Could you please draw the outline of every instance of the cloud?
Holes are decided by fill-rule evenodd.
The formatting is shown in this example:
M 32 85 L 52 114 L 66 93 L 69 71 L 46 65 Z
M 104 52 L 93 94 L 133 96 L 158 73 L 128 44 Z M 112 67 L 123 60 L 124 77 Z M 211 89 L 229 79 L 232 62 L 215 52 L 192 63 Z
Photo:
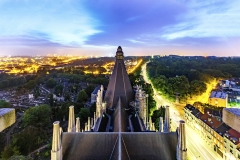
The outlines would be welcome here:
M 95 29 L 98 24 L 97 20 L 91 17 L 86 10 L 82 7 L 81 3 L 72 2 L 64 0 L 57 1 L 53 0 L 44 1 L 40 0 L 28 1 L 20 1 L 10 0 L 0 5 L 0 36 L 29 36 L 34 37 L 40 39 L 45 39 L 50 41 L 54 43 L 60 43 L 66 45 L 80 45 L 84 44 L 88 37 L 102 31 Z
M 187 6 L 189 11 L 184 15 L 179 16 L 180 22 L 176 24 L 167 26 L 164 29 L 162 37 L 168 40 L 171 40 L 179 38 L 188 37 L 202 38 L 203 37 L 233 37 L 240 36 L 240 32 L 239 28 L 240 24 L 240 11 L 239 4 L 240 6 L 240 1 L 230 1 L 232 2 L 221 0 L 217 0 L 213 1 L 191 1 Z
M 110 43 L 113 45 L 118 44 L 130 45 L 126 39 L 132 39 L 144 42 L 148 39 L 142 35 L 151 35 L 157 33 L 163 27 L 172 24 L 176 24 L 176 16 L 182 13 L 184 13 L 186 8 L 181 4 L 174 1 L 168 0 L 157 0 L 141 1 L 133 0 L 129 1 L 125 0 L 114 0 L 116 1 L 107 0 L 97 1 L 90 0 L 84 3 L 84 5 L 89 12 L 91 12 L 91 15 L 96 18 L 101 22 L 97 28 L 103 32 L 91 36 L 87 42 L 88 44 L 97 45 L 102 45 Z

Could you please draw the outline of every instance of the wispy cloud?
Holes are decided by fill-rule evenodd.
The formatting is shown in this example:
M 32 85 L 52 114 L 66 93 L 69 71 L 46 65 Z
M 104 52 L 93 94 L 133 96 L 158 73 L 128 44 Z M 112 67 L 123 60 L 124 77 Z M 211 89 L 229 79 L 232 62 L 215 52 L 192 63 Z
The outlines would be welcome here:
M 73 44 L 80 45 L 84 44 L 88 37 L 101 31 L 96 29 L 97 24 L 98 26 L 98 21 L 91 17 L 88 13 L 82 6 L 80 2 L 71 3 L 65 0 L 58 1 L 52 0 L 44 1 L 40 0 L 26 1 L 22 1 L 10 0 L 1 4 L 0 9 L 0 36 L 21 36 L 25 35 L 38 38 L 39 39 L 46 39 L 52 42 L 57 43 L 61 43 L 67 45 L 71 45 Z
M 187 5 L 189 11 L 184 15 L 182 15 L 178 18 L 182 21 L 176 24 L 164 27 L 164 33 L 162 37 L 170 40 L 178 38 L 191 37 L 196 37 L 194 38 L 203 37 L 233 37 L 240 36 L 240 29 L 239 31 L 240 23 L 240 1 L 230 1 L 232 2 L 220 0 L 215 1 L 188 1 L 192 2 Z
M 149 49 L 154 53 L 159 53 L 152 50 L 157 49 L 166 51 L 175 47 L 182 50 L 191 48 L 191 51 L 214 47 L 231 48 L 228 46 L 234 46 L 236 51 L 236 45 L 231 45 L 235 39 L 240 38 L 240 0 L 231 1 L 221 0 L 205 0 L 201 1 L 193 0 L 150 0 L 146 1 L 132 0 L 33 0 L 0 0 L 0 50 L 4 48 L 5 52 L 13 46 L 17 47 L 14 52 L 20 51 L 22 46 L 35 47 L 35 50 L 45 47 L 62 48 L 67 48 L 65 51 L 82 49 L 80 51 L 94 51 L 97 55 L 96 50 L 102 50 L 101 54 L 104 53 L 109 54 L 111 49 L 115 50 L 114 46 L 122 45 L 130 52 L 134 51 L 134 49 L 141 48 L 141 53 L 144 53 L 144 48 Z M 58 51 L 58 48 L 52 51 Z M 92 48 L 88 50 L 87 47 Z

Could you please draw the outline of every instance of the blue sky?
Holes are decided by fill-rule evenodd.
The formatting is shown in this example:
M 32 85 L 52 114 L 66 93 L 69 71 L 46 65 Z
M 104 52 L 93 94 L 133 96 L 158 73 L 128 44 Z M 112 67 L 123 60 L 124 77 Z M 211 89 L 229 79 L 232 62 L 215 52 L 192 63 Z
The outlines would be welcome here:
M 240 0 L 229 1 L 223 0 L 205 0 L 203 1 L 195 0 L 93 0 L 0 0 L 0 55 L 45 55 L 49 54 L 96 55 L 107 56 L 115 54 L 117 46 L 121 45 L 126 55 L 150 55 L 154 54 L 163 55 L 173 54 L 192 55 L 240 56 Z

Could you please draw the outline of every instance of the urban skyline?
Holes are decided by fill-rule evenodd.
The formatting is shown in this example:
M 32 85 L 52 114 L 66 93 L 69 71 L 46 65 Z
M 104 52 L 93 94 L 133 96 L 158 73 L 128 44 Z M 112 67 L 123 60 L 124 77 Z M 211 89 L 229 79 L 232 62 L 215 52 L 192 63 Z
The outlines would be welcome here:
M 240 14 L 239 1 L 232 1 L 230 2 L 221 0 L 207 1 L 168 0 L 132 1 L 112 1 L 108 0 L 94 1 L 60 0 L 62 1 L 47 0 L 43 1 L 37 0 L 31 1 L 5 0 L 0 2 L 0 56 L 9 55 L 15 56 L 32 55 L 39 55 L 56 54 L 65 55 L 69 54 L 74 55 L 113 56 L 112 50 L 119 45 L 123 46 L 125 51 L 125 56 L 146 55 L 167 55 L 171 54 L 186 55 L 195 55 L 238 56 L 240 37 Z

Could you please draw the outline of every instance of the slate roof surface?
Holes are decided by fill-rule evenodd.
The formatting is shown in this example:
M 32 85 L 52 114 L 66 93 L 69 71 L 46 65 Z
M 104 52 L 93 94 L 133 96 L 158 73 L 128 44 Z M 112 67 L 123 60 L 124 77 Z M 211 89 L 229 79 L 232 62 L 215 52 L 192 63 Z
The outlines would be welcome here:
M 225 131 L 227 131 L 232 128 L 230 127 L 224 123 L 221 123 L 223 124 L 219 126 L 216 130 L 216 132 L 220 134 L 221 136 L 225 135 L 223 134 L 227 132 Z
M 150 132 L 135 133 L 133 132 L 114 132 L 102 133 L 88 132 L 70 133 L 64 132 L 62 136 L 63 156 L 63 159 L 80 160 L 78 159 L 89 160 L 114 160 L 119 158 L 123 160 L 127 159 L 136 160 L 176 160 L 177 132 L 164 133 L 154 132 L 156 133 Z

